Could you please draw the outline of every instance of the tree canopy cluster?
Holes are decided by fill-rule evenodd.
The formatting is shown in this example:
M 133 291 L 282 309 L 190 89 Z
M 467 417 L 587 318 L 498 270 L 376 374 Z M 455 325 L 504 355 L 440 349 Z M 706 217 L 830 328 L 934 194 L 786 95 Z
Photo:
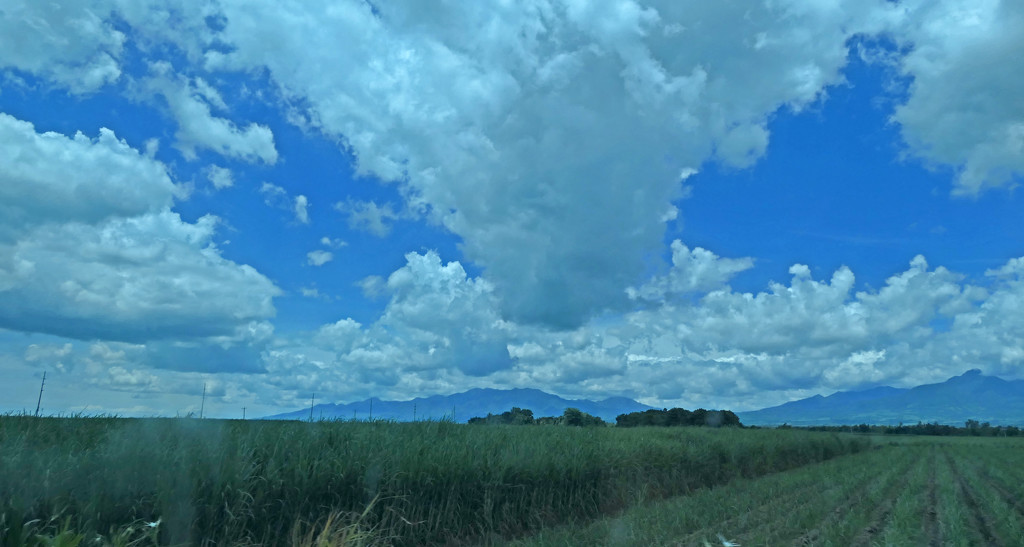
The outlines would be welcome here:
M 658 410 L 653 409 L 625 414 L 620 414 L 616 419 L 616 425 L 620 427 L 655 426 L 706 426 L 711 427 L 734 426 L 742 427 L 738 416 L 730 410 L 707 410 L 702 408 L 692 411 L 680 408 Z
M 706 426 L 711 427 L 734 426 L 743 427 L 737 415 L 728 410 L 711 410 L 699 409 L 692 411 L 680 408 L 658 410 L 654 409 L 641 412 L 634 412 L 617 416 L 615 425 L 619 427 L 658 426 Z M 486 417 L 475 417 L 468 420 L 468 424 L 487 425 L 559 425 L 583 427 L 609 425 L 599 417 L 574 408 L 567 408 L 561 416 L 535 418 L 531 410 L 514 407 L 510 410 L 499 414 L 488 413 Z
M 607 423 L 600 418 L 574 408 L 567 408 L 562 416 L 558 416 L 534 418 L 532 410 L 513 407 L 511 410 L 498 414 L 488 413 L 487 417 L 474 417 L 469 420 L 468 424 L 487 425 L 561 425 L 582 427 L 589 426 L 603 426 Z

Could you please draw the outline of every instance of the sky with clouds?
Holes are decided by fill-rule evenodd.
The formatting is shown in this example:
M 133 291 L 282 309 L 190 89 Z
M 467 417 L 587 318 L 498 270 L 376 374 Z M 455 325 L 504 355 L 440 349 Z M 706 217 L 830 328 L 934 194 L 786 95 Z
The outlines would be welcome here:
M 207 416 L 254 416 L 301 408 L 314 392 L 319 400 L 407 399 L 483 387 L 533 387 L 571 398 L 629 397 L 657 406 L 754 409 L 816 394 L 881 385 L 908 386 L 940 381 L 974 367 L 1005 378 L 1024 378 L 1024 202 L 1015 189 L 1024 174 L 1024 71 L 1014 69 L 1024 48 L 1024 3 L 1006 0 L 763 0 L 755 2 L 527 0 L 516 2 L 145 0 L 9 1 L 0 8 L 0 412 L 32 411 L 45 372 L 43 411 L 159 415 L 196 413 L 205 384 Z

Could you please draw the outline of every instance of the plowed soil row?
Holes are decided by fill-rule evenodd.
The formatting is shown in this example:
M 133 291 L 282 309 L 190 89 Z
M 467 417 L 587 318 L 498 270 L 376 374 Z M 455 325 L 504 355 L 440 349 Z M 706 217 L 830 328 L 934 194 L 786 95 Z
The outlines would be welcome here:
M 751 508 L 745 513 L 730 518 L 716 524 L 717 529 L 726 530 L 748 529 L 775 520 L 780 507 L 791 507 L 797 505 L 810 497 L 821 495 L 822 491 L 818 484 L 809 484 L 799 489 L 792 490 L 776 497 L 764 500 L 755 507 Z M 694 532 L 672 544 L 677 546 L 698 545 L 707 531 L 702 529 Z
M 821 499 L 844 499 L 858 485 L 832 480 L 841 468 L 843 477 L 863 477 L 865 483 L 878 474 L 874 471 L 883 458 L 878 454 L 861 454 L 854 456 L 844 456 L 820 466 L 816 465 L 806 468 L 795 482 L 790 478 L 782 481 L 782 475 L 756 480 L 760 494 L 754 498 L 760 498 L 756 504 L 746 504 L 745 511 L 710 526 L 693 529 L 681 537 L 665 544 L 673 546 L 702 545 L 710 538 L 715 540 L 719 532 L 726 532 L 730 538 L 743 543 L 754 533 L 761 532 L 771 538 L 773 529 L 780 528 L 780 521 L 796 512 L 808 510 L 807 500 L 816 500 L 819 505 L 809 507 L 813 510 L 829 506 L 821 503 Z M 764 496 L 767 491 L 773 495 Z M 781 493 L 778 488 L 786 488 Z
M 999 494 L 1007 504 L 1015 510 L 1020 516 L 1024 517 L 1024 500 L 1010 492 L 1005 485 L 1000 482 L 985 470 L 981 470 L 980 475 L 988 484 L 991 488 Z
M 897 498 L 904 493 L 910 478 L 910 471 L 913 465 L 909 465 L 899 475 L 897 480 L 889 482 L 881 501 L 874 512 L 868 525 L 862 529 L 851 545 L 862 546 L 871 545 L 872 542 L 886 526 L 891 512 Z
M 943 545 L 941 529 L 939 525 L 938 518 L 937 486 L 936 481 L 937 470 L 936 447 L 931 447 L 928 460 L 929 474 L 926 496 L 927 503 L 924 513 L 925 531 L 929 547 L 940 547 Z
M 991 464 L 1001 465 L 1000 462 L 971 463 L 971 470 L 975 473 L 1012 508 L 1016 511 L 1018 515 L 1024 517 L 1024 500 L 1010 490 L 1005 478 L 1000 478 L 993 475 L 992 472 Z
M 958 486 L 959 491 L 966 505 L 970 512 L 975 525 L 974 530 L 985 545 L 998 546 L 1006 545 L 1001 538 L 997 537 L 992 526 L 978 504 L 977 498 L 973 490 L 965 480 L 960 470 L 948 452 L 944 452 L 943 455 Z
M 855 507 L 863 503 L 871 489 L 881 483 L 887 483 L 891 481 L 894 475 L 906 476 L 913 463 L 909 459 L 904 466 L 898 469 L 892 468 L 888 474 L 876 474 L 873 480 L 867 480 L 860 484 L 854 491 L 849 494 L 844 502 L 827 513 L 817 526 L 804 533 L 793 541 L 793 546 L 802 546 L 817 545 L 820 541 L 823 531 L 848 518 Z
M 740 544 L 751 542 L 756 538 L 768 545 L 782 545 L 791 542 L 798 545 L 816 545 L 828 525 L 834 523 L 835 510 L 829 511 L 829 506 L 836 506 L 845 515 L 855 506 L 862 502 L 873 488 L 893 480 L 894 475 L 905 473 L 912 463 L 908 458 L 901 466 L 890 467 L 888 473 L 878 474 L 874 467 L 863 466 L 862 460 L 857 467 L 843 470 L 843 476 L 845 480 L 839 481 L 840 487 L 833 486 L 823 490 L 820 486 L 812 495 L 801 498 L 801 503 L 796 505 L 774 507 L 775 520 L 761 523 L 736 534 Z M 794 538 L 793 531 L 783 526 L 776 525 L 776 521 L 782 521 L 783 514 L 787 517 L 807 517 L 818 521 L 818 525 Z M 825 481 L 834 482 L 836 477 L 824 477 Z

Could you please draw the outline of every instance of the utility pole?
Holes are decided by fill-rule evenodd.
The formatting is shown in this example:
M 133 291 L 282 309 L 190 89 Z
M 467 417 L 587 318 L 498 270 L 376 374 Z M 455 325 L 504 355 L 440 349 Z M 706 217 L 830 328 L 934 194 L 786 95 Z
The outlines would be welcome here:
M 312 422 L 313 420 L 313 410 L 315 398 L 315 392 L 314 392 L 311 397 L 311 401 L 310 414 L 309 421 Z
M 369 400 L 369 421 L 373 422 L 372 421 L 373 419 L 372 416 L 372 407 L 373 399 L 372 396 Z
M 207 385 L 204 381 L 202 400 L 199 419 L 202 419 L 204 414 L 205 402 L 206 395 L 207 389 Z
M 41 399 L 44 387 L 45 386 L 46 372 L 44 371 L 41 385 L 37 402 L 37 407 L 35 412 L 35 416 L 38 417 L 39 415 L 41 404 Z
M 413 420 L 415 423 L 416 419 L 416 404 L 414 401 L 413 414 Z
M 243 407 L 243 413 L 242 420 L 244 421 L 246 418 L 246 407 Z

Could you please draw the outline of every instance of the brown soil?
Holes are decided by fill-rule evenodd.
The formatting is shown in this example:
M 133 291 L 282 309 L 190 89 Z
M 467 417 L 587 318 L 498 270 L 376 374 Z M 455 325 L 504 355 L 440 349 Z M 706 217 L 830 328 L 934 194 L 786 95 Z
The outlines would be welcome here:
M 937 463 L 935 453 L 935 446 L 929 453 L 929 477 L 927 487 L 927 504 L 924 515 L 925 531 L 929 547 L 942 547 L 942 535 L 938 520 L 938 508 L 937 495 L 936 474 Z

